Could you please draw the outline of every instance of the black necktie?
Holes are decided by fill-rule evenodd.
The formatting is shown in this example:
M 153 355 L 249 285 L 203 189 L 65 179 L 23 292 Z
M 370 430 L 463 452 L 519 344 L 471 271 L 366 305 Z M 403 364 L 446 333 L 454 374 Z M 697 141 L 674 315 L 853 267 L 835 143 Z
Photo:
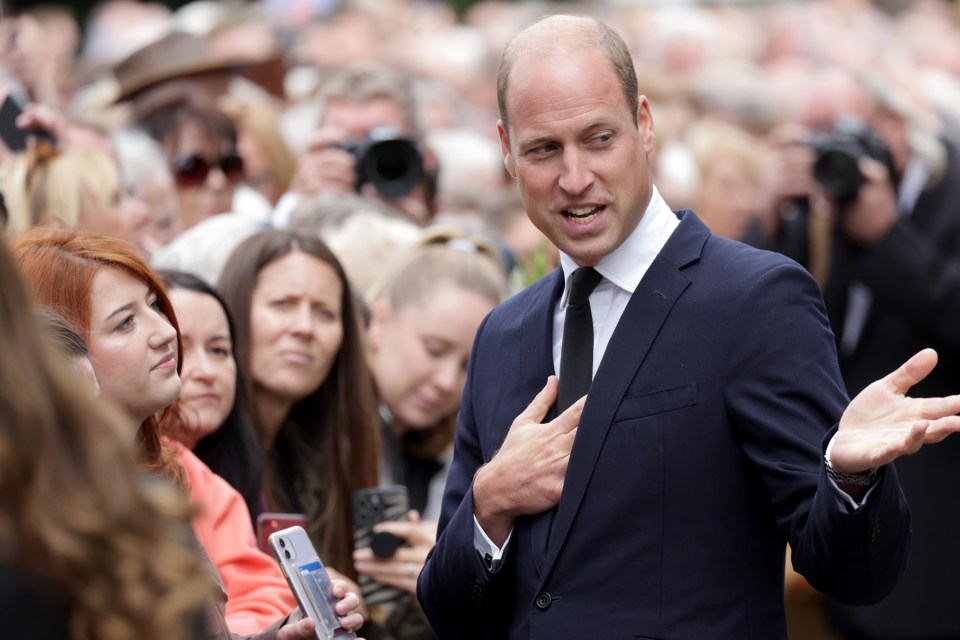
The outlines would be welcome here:
M 594 338 L 592 316 L 589 301 L 590 294 L 603 277 L 592 267 L 582 267 L 575 270 L 571 277 L 562 341 L 557 406 L 557 414 L 561 413 L 588 392 L 592 379 Z

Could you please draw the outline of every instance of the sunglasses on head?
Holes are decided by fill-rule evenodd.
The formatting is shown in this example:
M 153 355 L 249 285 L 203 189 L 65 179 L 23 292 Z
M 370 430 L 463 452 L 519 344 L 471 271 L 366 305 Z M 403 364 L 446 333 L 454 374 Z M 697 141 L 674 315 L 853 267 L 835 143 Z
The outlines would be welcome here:
M 235 153 L 221 155 L 213 164 L 197 154 L 178 156 L 173 160 L 172 167 L 173 175 L 179 186 L 200 186 L 205 182 L 210 172 L 214 167 L 218 167 L 230 183 L 237 183 L 244 177 L 244 170 L 242 158 Z

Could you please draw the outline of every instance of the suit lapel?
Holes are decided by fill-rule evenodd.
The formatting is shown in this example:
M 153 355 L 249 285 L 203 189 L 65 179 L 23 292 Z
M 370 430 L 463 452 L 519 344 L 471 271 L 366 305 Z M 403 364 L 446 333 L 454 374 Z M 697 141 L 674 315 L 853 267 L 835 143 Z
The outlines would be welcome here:
M 546 555 L 540 574 L 541 585 L 546 579 L 566 538 L 583 498 L 617 408 L 671 310 L 691 281 L 682 271 L 685 266 L 699 259 L 703 246 L 709 235 L 707 228 L 688 210 L 682 214 L 681 223 L 642 279 L 630 300 L 608 344 L 589 393 L 569 462 L 560 503 L 550 531 Z
M 548 299 L 539 298 L 531 304 L 521 323 L 520 348 L 521 396 L 529 403 L 545 384 L 548 376 L 555 374 L 553 356 L 554 309 L 563 291 L 564 284 L 563 273 L 558 267 L 551 275 L 552 282 L 541 291 Z M 552 516 L 552 511 L 532 516 L 531 532 L 532 556 L 538 570 L 542 566 L 546 551 Z M 543 421 L 551 421 L 556 416 L 555 407 L 552 407 Z

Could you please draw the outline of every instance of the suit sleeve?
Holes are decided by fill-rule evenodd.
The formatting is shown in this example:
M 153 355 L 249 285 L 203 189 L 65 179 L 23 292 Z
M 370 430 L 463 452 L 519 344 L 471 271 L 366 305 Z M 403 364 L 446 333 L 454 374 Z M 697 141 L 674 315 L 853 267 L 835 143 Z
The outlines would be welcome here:
M 884 468 L 878 485 L 860 508 L 852 511 L 839 497 L 827 479 L 822 455 L 831 432 L 825 426 L 837 423 L 848 401 L 838 367 L 835 345 L 817 285 L 800 266 L 783 260 L 774 264 L 745 289 L 736 316 L 739 329 L 730 343 L 725 400 L 729 416 L 739 434 L 745 454 L 763 483 L 779 527 L 792 548 L 794 567 L 817 589 L 849 604 L 868 604 L 882 598 L 893 589 L 905 568 L 910 539 L 909 512 L 892 465 Z
M 474 517 L 472 483 L 476 471 L 484 462 L 474 410 L 472 389 L 478 382 L 476 368 L 477 354 L 483 347 L 482 337 L 487 320 L 479 328 L 474 344 L 457 424 L 454 455 L 444 494 L 437 541 L 420 575 L 417 587 L 418 598 L 427 617 L 439 639 L 484 640 L 508 635 L 503 625 L 509 616 L 496 604 L 503 601 L 503 591 L 510 584 L 512 571 L 508 552 L 498 573 L 490 573 L 474 545 Z

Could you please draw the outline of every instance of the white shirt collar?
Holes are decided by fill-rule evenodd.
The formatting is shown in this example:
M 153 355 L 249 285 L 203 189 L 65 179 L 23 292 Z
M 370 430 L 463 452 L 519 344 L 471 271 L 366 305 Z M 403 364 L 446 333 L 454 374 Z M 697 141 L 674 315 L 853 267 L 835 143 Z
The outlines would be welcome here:
M 635 291 L 642 278 L 673 232 L 679 224 L 679 220 L 659 194 L 654 185 L 649 203 L 636 228 L 613 252 L 601 258 L 595 268 L 605 279 L 631 294 Z M 566 285 L 560 304 L 562 308 L 566 305 L 567 289 L 570 276 L 578 266 L 571 257 L 560 251 L 560 262 Z

